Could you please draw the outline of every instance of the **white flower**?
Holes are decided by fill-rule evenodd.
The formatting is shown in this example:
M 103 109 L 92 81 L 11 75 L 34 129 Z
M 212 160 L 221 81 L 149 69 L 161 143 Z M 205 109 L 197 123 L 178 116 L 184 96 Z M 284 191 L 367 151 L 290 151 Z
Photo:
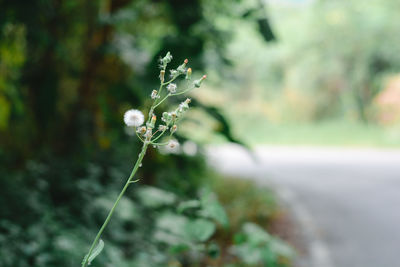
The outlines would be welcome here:
M 171 93 L 175 93 L 177 88 L 177 85 L 174 83 L 172 83 L 167 86 L 167 90 Z
M 124 121 L 127 126 L 132 126 L 137 127 L 142 125 L 144 121 L 144 116 L 142 112 L 138 110 L 132 109 L 127 111 L 126 111 L 124 115 Z

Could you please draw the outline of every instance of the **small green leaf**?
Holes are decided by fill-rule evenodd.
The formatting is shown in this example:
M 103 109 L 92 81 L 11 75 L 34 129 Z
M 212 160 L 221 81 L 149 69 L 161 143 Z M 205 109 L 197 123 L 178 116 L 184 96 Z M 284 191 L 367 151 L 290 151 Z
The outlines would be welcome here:
M 143 205 L 152 208 L 156 208 L 168 205 L 172 205 L 175 203 L 176 199 L 176 195 L 172 193 L 155 187 L 147 186 L 142 186 L 137 192 L 138 196 L 140 200 Z
M 219 202 L 215 195 L 211 192 L 206 190 L 201 198 L 202 211 L 201 209 L 200 214 L 200 215 L 209 218 L 213 219 L 223 226 L 226 227 L 230 226 L 229 225 L 229 220 L 224 208 L 223 207 Z
M 188 209 L 199 208 L 201 204 L 200 205 L 200 201 L 196 200 L 190 200 L 188 201 L 187 201 L 180 203 L 177 209 L 178 213 L 182 213 L 186 210 Z
M 204 219 L 197 219 L 189 221 L 188 221 L 186 225 L 185 226 L 185 230 L 187 234 L 193 241 L 202 242 L 203 242 L 209 239 L 214 233 L 216 229 L 216 227 L 214 223 L 208 220 Z
M 89 256 L 89 259 L 87 261 L 89 266 L 93 260 L 100 254 L 104 247 L 104 243 L 102 239 L 100 239 L 97 245 L 93 250 L 90 256 L 88 255 L 86 255 L 83 261 L 83 263 L 85 262 L 88 256 Z

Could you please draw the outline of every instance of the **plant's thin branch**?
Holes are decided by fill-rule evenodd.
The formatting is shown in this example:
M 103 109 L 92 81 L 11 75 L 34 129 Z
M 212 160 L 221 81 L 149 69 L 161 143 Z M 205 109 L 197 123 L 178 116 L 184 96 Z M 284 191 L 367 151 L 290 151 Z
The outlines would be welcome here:
M 162 131 L 157 137 L 152 140 L 152 145 L 153 143 L 153 142 L 157 141 L 160 137 L 164 135 L 164 133 L 168 130 L 166 129 Z
M 145 142 L 140 136 L 136 130 L 136 127 L 135 130 L 136 135 L 140 140 L 140 141 L 144 143 Z
M 170 94 L 170 96 L 175 96 L 184 94 L 194 89 L 196 87 L 192 87 L 190 88 L 189 88 L 181 92 Z
M 169 80 L 169 81 L 162 84 L 164 86 L 169 84 L 179 77 L 181 74 L 178 74 L 176 75 Z
M 162 103 L 170 96 L 173 94 L 169 93 L 160 101 L 160 102 L 153 106 L 153 110 Z

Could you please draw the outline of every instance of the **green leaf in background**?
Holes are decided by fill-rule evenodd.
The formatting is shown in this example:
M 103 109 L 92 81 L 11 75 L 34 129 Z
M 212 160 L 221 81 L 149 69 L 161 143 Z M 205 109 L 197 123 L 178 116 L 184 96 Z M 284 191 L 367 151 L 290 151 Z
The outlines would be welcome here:
M 204 219 L 196 219 L 194 220 L 188 221 L 185 226 L 185 231 L 188 236 L 191 240 L 199 242 L 203 242 L 209 239 L 214 233 L 216 229 L 216 227 L 214 223 L 208 220 Z
M 197 200 L 188 200 L 190 201 L 186 201 L 182 202 L 179 204 L 177 209 L 178 213 L 183 213 L 185 210 L 190 209 L 199 208 L 201 206 L 201 202 Z
M 174 214 L 170 212 L 165 212 L 160 215 L 156 220 L 156 230 L 154 234 L 154 238 L 156 241 L 164 243 L 175 246 L 188 243 L 188 239 L 185 231 L 185 227 L 189 220 L 185 216 Z
M 259 226 L 253 223 L 245 223 L 243 226 L 243 231 L 246 236 L 248 241 L 253 244 L 258 245 L 260 244 L 269 242 L 271 240 L 271 236 L 263 229 Z
M 203 194 L 200 200 L 201 202 L 202 210 L 200 211 L 200 215 L 209 218 L 213 219 L 222 225 L 222 226 L 227 227 L 229 226 L 229 221 L 226 213 L 223 207 L 219 202 L 216 197 L 211 191 L 207 190 L 203 193 Z
M 176 201 L 176 197 L 173 193 L 154 187 L 146 186 L 142 186 L 138 191 L 138 196 L 141 201 L 142 204 L 148 207 L 152 208 L 156 208 L 162 206 L 168 205 L 172 205 Z
M 159 216 L 156 222 L 156 226 L 157 230 L 154 235 L 154 238 L 159 242 L 165 243 L 174 246 L 178 248 L 182 246 L 186 246 L 195 247 L 195 243 L 199 242 L 203 242 L 209 239 L 214 233 L 216 229 L 215 225 L 212 221 L 205 219 L 201 218 L 197 219 L 190 219 L 182 215 L 179 215 L 167 212 Z
M 273 237 L 267 232 L 259 226 L 253 223 L 247 223 L 243 225 L 242 232 L 235 237 L 235 241 L 236 245 L 232 248 L 233 253 L 239 257 L 244 262 L 251 265 L 262 264 L 269 266 L 274 266 L 281 259 L 288 259 L 292 257 L 294 253 L 291 248 L 282 241 Z

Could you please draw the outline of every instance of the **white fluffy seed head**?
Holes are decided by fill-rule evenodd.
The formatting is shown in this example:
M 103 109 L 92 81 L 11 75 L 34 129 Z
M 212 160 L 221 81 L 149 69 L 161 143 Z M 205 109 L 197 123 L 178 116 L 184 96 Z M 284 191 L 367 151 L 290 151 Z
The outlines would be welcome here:
M 177 149 L 179 146 L 179 145 L 178 141 L 177 141 L 173 139 L 169 141 L 167 145 L 167 149 L 168 148 L 172 150 L 173 150 Z
M 160 146 L 159 148 L 161 153 L 164 154 L 176 154 L 180 153 L 180 146 L 177 140 L 172 139 L 171 141 L 170 139 L 166 146 Z
M 127 126 L 132 126 L 137 127 L 141 126 L 144 122 L 144 116 L 142 112 L 138 110 L 132 109 L 127 111 L 126 111 L 124 115 L 124 121 Z

